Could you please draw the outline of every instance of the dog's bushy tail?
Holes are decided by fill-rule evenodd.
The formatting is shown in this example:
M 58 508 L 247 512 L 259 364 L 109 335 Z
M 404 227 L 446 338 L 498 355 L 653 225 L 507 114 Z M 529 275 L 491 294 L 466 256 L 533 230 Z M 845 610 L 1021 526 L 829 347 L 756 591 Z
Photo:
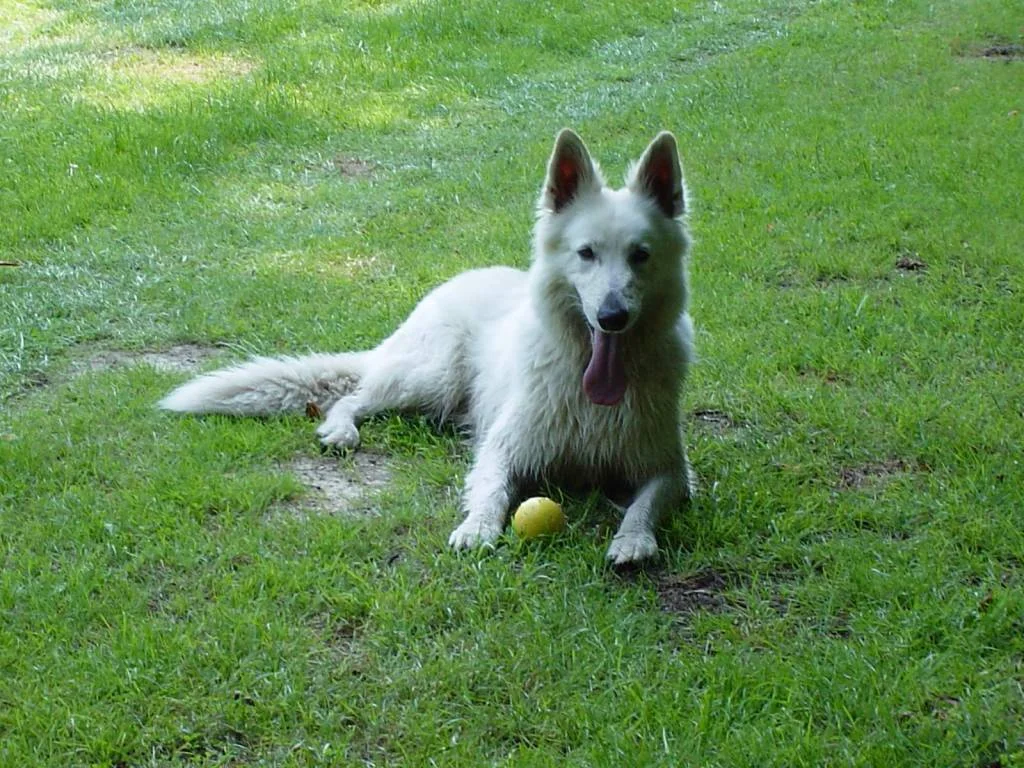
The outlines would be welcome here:
M 317 409 L 324 411 L 356 387 L 366 366 L 368 351 L 330 355 L 326 354 L 280 358 L 258 357 L 242 364 L 205 374 L 175 389 L 157 404 L 164 410 L 195 414 L 218 413 L 240 416 L 260 416 Z

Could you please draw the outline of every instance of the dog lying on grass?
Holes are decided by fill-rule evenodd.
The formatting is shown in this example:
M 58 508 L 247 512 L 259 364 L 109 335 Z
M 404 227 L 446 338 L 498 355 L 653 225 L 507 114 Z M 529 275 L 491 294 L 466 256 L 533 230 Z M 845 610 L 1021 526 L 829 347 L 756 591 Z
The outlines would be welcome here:
M 468 427 L 473 437 L 474 459 L 463 493 L 464 518 L 448 541 L 457 550 L 492 544 L 499 537 L 523 489 L 545 483 L 628 490 L 631 499 L 606 555 L 616 564 L 634 563 L 657 553 L 655 526 L 662 516 L 677 509 L 695 490 L 682 438 L 679 399 L 693 351 L 693 327 L 686 309 L 688 294 L 685 266 L 690 241 L 682 219 L 686 209 L 686 191 L 674 136 L 661 132 L 629 171 L 623 189 L 610 189 L 579 136 L 565 129 L 557 137 L 538 204 L 531 266 L 528 272 L 499 266 L 465 272 L 430 292 L 392 335 L 372 350 L 280 358 L 261 358 L 199 377 L 171 392 L 159 405 L 168 411 L 258 416 L 310 409 L 327 415 L 316 431 L 323 445 L 355 449 L 362 421 L 383 410 L 418 411 Z

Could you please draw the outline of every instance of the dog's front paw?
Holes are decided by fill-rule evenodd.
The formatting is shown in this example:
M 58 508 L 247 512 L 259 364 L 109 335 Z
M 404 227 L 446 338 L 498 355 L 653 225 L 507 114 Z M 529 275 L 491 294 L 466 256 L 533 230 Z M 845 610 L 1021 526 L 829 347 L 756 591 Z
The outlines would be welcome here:
M 607 554 L 607 559 L 620 566 L 633 563 L 650 558 L 656 555 L 658 548 L 654 534 L 648 530 L 632 530 L 624 531 L 620 530 L 615 536 Z
M 449 538 L 449 546 L 457 550 L 463 550 L 486 546 L 492 547 L 501 534 L 503 526 L 496 522 L 477 518 L 471 516 L 466 518 L 452 533 Z
M 359 445 L 360 439 L 358 430 L 351 419 L 339 418 L 333 418 L 329 415 L 327 419 L 318 427 L 316 431 L 321 443 L 327 447 L 335 447 L 345 449 L 354 449 Z

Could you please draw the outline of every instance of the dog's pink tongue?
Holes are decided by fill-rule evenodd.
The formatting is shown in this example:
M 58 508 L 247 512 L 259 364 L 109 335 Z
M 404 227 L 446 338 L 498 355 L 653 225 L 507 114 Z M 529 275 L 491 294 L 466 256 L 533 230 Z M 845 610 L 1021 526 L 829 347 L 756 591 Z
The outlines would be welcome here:
M 626 388 L 626 378 L 620 350 L 620 336 L 616 334 L 609 334 L 594 329 L 592 339 L 592 356 L 583 376 L 583 388 L 589 399 L 595 404 L 609 406 L 615 405 L 621 401 L 624 396 Z

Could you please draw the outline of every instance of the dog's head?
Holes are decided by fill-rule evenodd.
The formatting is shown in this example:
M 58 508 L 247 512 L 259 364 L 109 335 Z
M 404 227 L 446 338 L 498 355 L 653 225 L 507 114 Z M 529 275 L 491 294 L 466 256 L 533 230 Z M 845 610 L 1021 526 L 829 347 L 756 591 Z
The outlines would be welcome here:
M 535 266 L 554 289 L 570 284 L 569 301 L 590 327 L 593 350 L 583 381 L 585 392 L 595 404 L 614 405 L 622 399 L 626 388 L 624 359 L 625 349 L 636 334 L 664 332 L 674 327 L 686 301 L 684 261 L 689 241 L 681 219 L 687 208 L 686 191 L 675 139 L 670 132 L 659 133 L 627 174 L 624 188 L 610 189 L 579 136 L 566 128 L 557 137 L 538 206 L 538 219 L 535 231 Z

